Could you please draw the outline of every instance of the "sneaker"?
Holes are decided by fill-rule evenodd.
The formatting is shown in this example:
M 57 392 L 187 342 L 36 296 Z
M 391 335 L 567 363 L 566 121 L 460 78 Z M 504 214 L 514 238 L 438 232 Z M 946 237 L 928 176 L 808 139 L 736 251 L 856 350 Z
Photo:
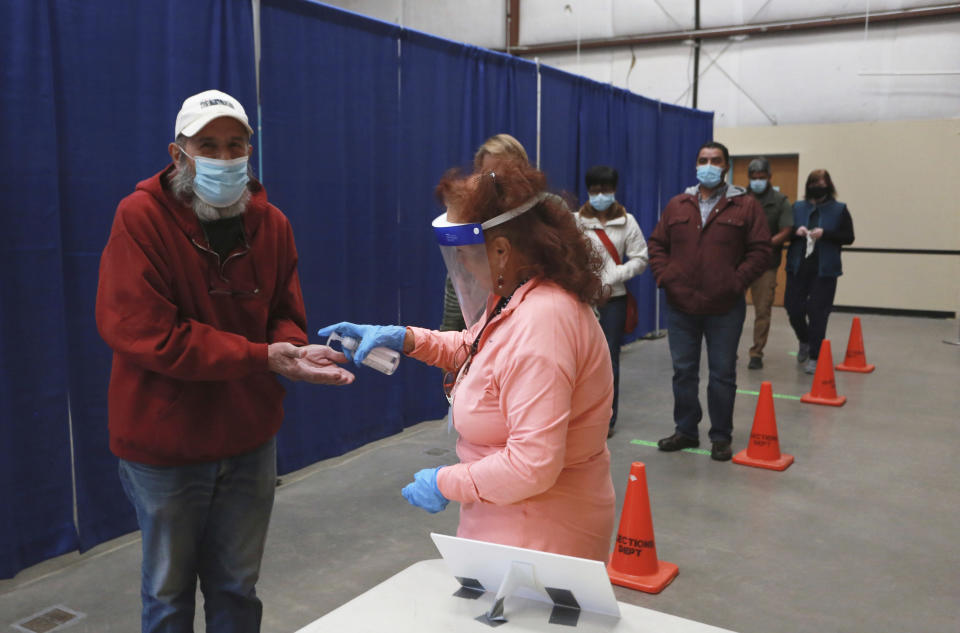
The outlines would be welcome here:
M 669 452 L 677 451 L 686 448 L 694 448 L 699 447 L 699 440 L 695 438 L 690 438 L 679 433 L 675 433 L 669 437 L 658 440 L 658 449 L 662 451 Z
M 805 374 L 815 374 L 817 365 L 817 359 L 810 358 L 806 362 L 804 369 Z
M 763 368 L 763 360 L 759 357 L 751 357 L 748 365 L 748 369 L 754 370 Z
M 712 443 L 711 456 L 712 459 L 718 461 L 729 461 L 732 457 L 731 441 L 717 441 Z
M 810 358 L 809 349 L 809 345 L 806 343 L 800 343 L 798 348 L 797 357 L 797 362 L 802 363 L 806 362 Z

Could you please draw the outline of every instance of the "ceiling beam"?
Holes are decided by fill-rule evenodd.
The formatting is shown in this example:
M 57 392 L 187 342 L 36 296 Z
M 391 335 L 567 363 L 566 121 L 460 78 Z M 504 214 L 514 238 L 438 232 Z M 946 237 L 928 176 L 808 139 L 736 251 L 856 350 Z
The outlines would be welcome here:
M 578 43 L 580 51 L 660 44 L 667 42 L 721 39 L 740 36 L 762 36 L 780 33 L 850 27 L 878 23 L 926 20 L 951 16 L 960 16 L 960 2 L 954 4 L 831 17 L 816 18 L 725 27 L 656 33 L 599 40 L 583 40 Z M 509 53 L 519 56 L 532 56 L 545 53 L 570 52 L 577 50 L 577 41 L 560 42 L 527 46 L 511 46 Z
M 520 0 L 507 0 L 507 52 L 511 52 L 518 46 L 519 42 L 520 10 Z

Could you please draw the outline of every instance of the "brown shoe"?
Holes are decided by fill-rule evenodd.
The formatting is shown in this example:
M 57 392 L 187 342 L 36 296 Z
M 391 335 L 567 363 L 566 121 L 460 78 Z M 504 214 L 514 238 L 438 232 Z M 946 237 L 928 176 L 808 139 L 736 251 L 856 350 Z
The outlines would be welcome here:
M 679 451 L 685 448 L 695 448 L 700 446 L 699 439 L 686 437 L 678 432 L 669 437 L 658 440 L 658 449 L 667 452 Z
M 718 461 L 727 461 L 731 460 L 732 456 L 731 442 L 727 441 L 718 441 L 712 443 L 711 456 L 712 459 Z

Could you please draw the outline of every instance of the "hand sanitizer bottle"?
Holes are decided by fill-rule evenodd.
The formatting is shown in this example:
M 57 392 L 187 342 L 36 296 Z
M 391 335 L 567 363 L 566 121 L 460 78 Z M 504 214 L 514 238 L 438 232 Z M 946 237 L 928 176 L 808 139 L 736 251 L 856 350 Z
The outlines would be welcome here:
M 385 347 L 380 346 L 372 349 L 362 362 L 362 364 L 382 373 L 388 375 L 392 375 L 396 370 L 400 361 L 400 353 L 395 350 Z M 343 349 L 354 353 L 360 342 L 355 338 L 347 336 L 343 337 L 334 332 L 329 337 L 327 343 L 328 347 L 334 341 L 339 341 L 342 348 Z

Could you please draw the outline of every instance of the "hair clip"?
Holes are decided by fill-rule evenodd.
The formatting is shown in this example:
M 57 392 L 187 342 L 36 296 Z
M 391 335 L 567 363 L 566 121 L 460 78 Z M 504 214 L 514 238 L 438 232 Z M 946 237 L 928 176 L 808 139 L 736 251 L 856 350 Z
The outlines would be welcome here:
M 492 171 L 488 173 L 491 177 L 491 178 L 495 180 L 496 176 L 495 172 Z

